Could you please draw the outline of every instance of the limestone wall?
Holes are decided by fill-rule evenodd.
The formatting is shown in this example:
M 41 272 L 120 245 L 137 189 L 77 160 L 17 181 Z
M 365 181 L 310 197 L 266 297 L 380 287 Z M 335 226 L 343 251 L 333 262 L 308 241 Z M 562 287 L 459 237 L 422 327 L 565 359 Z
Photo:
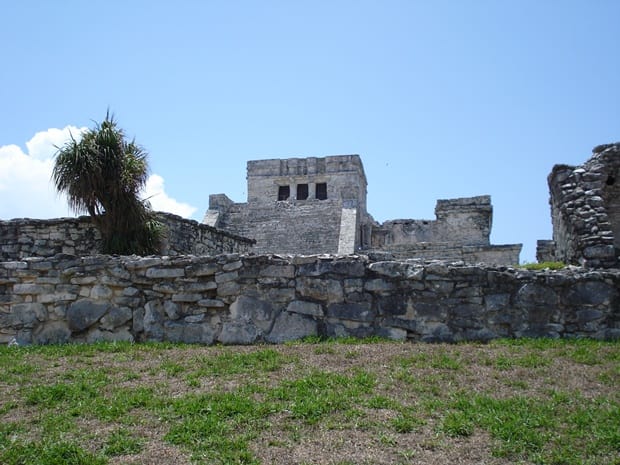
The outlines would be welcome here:
M 367 257 L 301 256 L 263 256 L 230 254 L 215 257 L 197 256 L 158 257 L 61 256 L 0 263 L 0 342 L 8 343 L 14 339 L 19 343 L 91 342 L 100 340 L 167 341 L 210 344 L 217 342 L 228 344 L 278 343 L 311 335 L 360 337 L 373 335 L 427 341 L 489 340 L 493 338 L 530 336 L 620 338 L 620 270 L 594 271 L 575 269 L 558 272 L 536 272 L 500 267 L 486 267 L 444 263 L 372 262 Z
M 209 196 L 209 208 L 204 217 L 204 223 L 237 234 L 257 240 L 254 251 L 258 253 L 308 254 L 331 253 L 352 253 L 363 244 L 361 225 L 368 223 L 366 208 L 366 179 L 359 155 L 342 155 L 338 156 L 261 160 L 248 161 L 247 168 L 248 201 L 244 203 L 233 203 L 224 193 Z M 325 188 L 324 196 L 318 194 L 319 184 Z
M 403 260 L 407 259 L 428 260 L 461 261 L 470 264 L 483 263 L 487 265 L 504 266 L 513 266 L 518 265 L 522 244 L 508 245 L 492 245 L 466 246 L 450 243 L 427 243 L 423 243 L 393 246 L 386 251 L 379 250 L 371 251 L 364 251 L 367 255 L 385 260 Z
M 425 220 L 403 219 L 387 221 L 380 225 L 372 226 L 372 247 L 363 252 L 370 254 L 385 253 L 387 257 L 399 259 L 406 258 L 450 260 L 462 260 L 468 263 L 478 263 L 483 262 L 490 265 L 517 265 L 522 244 L 490 245 L 490 235 L 492 220 L 492 208 L 490 196 L 485 196 L 444 200 L 438 200 L 435 211 L 436 220 Z
M 0 260 L 17 260 L 27 257 L 51 257 L 59 253 L 82 256 L 98 253 L 101 238 L 98 231 L 87 216 L 76 218 L 63 218 L 43 220 L 31 219 L 15 219 L 7 221 L 0 221 Z M 254 241 L 222 231 L 209 226 L 168 213 L 157 212 L 158 220 L 163 223 L 166 229 L 166 234 L 161 251 L 162 255 L 239 253 L 248 252 L 251 248 Z
M 387 221 L 381 225 L 376 233 L 376 239 L 373 243 L 373 247 L 380 247 L 389 248 L 393 246 L 415 244 L 423 242 L 444 243 L 450 243 L 464 245 L 490 245 L 489 237 L 491 229 L 492 209 L 490 196 L 485 195 L 476 197 L 442 200 L 438 200 L 435 210 L 436 220 L 424 220 L 404 219 Z
M 555 165 L 548 178 L 553 232 L 553 243 L 540 242 L 541 249 L 537 254 L 542 257 L 552 255 L 556 260 L 595 268 L 602 267 L 617 267 L 620 263 L 620 143 L 597 146 L 593 150 L 593 156 L 581 166 Z M 553 253 L 549 254 L 550 243 L 554 247 Z

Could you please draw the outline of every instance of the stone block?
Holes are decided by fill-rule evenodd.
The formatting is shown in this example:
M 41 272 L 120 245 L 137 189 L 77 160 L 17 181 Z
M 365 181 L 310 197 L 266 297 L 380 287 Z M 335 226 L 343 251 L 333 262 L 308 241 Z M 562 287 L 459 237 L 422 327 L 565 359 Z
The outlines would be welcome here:
M 148 268 L 145 275 L 149 278 L 153 278 L 157 279 L 164 278 L 176 278 L 185 276 L 185 270 L 182 268 L 159 268 L 153 267 L 155 268 Z
M 546 286 L 536 283 L 525 283 L 518 291 L 516 297 L 516 304 L 523 308 L 535 308 L 542 307 L 557 308 L 559 304 L 559 298 L 556 292 L 552 289 Z
M 505 309 L 509 306 L 510 302 L 510 294 L 504 293 L 502 294 L 490 294 L 485 296 L 484 299 L 485 306 L 487 311 L 499 311 Z
M 336 304 L 330 304 L 327 308 L 327 316 L 330 318 L 335 318 L 356 321 L 370 322 L 375 320 L 376 312 L 369 305 L 365 304 L 334 303 Z
M 414 302 L 413 305 L 416 317 L 431 318 L 436 319 L 440 318 L 444 318 L 447 312 L 446 307 L 439 302 Z
M 123 325 L 127 323 L 132 319 L 133 313 L 131 309 L 127 307 L 112 307 L 100 320 L 100 327 L 105 330 L 110 331 Z
M 426 286 L 425 286 L 427 290 L 431 291 L 441 296 L 449 296 L 454 289 L 454 282 L 441 280 L 432 280 L 427 282 Z M 460 291 L 462 294 L 463 290 Z M 471 287 L 467 289 L 472 289 Z
M 144 321 L 145 309 L 140 307 L 133 309 L 132 326 L 132 330 L 134 334 L 141 334 L 144 330 Z
M 219 273 L 215 275 L 215 282 L 218 284 L 226 283 L 231 281 L 235 281 L 238 277 L 239 275 L 237 271 L 230 271 L 232 272 Z
M 419 327 L 417 331 L 421 333 L 421 342 L 435 343 L 452 343 L 456 342 L 455 336 L 451 329 L 445 323 L 427 323 Z
M 244 345 L 251 344 L 257 341 L 258 337 L 258 331 L 254 326 L 242 321 L 231 321 L 223 324 L 222 329 L 217 340 L 223 344 L 235 344 Z
M 478 305 L 470 304 L 462 304 L 453 308 L 450 312 L 453 315 L 458 318 L 476 318 L 483 314 L 484 314 L 484 308 Z
M 573 305 L 577 306 L 586 305 L 608 305 L 613 298 L 617 296 L 619 292 L 614 285 L 599 281 L 592 281 L 590 282 L 582 282 L 574 284 L 568 291 L 564 300 L 567 305 Z
M 386 338 L 391 340 L 404 341 L 407 339 L 407 332 L 405 329 L 392 327 L 382 327 L 377 329 L 376 335 L 380 337 Z
M 392 316 L 393 315 L 403 315 L 407 313 L 408 309 L 408 297 L 405 295 L 398 295 L 383 296 L 377 297 L 376 302 L 379 314 L 384 315 Z
M 202 299 L 198 301 L 198 305 L 202 307 L 215 308 L 222 308 L 226 305 L 223 301 L 216 299 Z
M 37 322 L 44 321 L 47 317 L 47 311 L 45 306 L 40 303 L 22 303 L 20 304 L 15 304 L 11 307 L 12 315 L 12 325 L 30 328 L 34 327 Z
M 341 275 L 349 277 L 361 277 L 365 275 L 366 269 L 365 264 L 359 260 L 344 259 L 320 260 L 315 260 L 309 263 L 302 263 L 298 264 L 297 277 L 318 277 L 328 275 Z
M 140 293 L 139 289 L 135 288 L 136 287 L 128 286 L 130 287 L 125 287 L 122 292 L 123 296 L 132 297 L 133 297 L 139 294 Z
M 382 327 L 392 327 L 401 328 L 411 332 L 416 332 L 418 327 L 416 320 L 412 319 L 397 317 L 387 317 L 383 319 Z
M 226 263 L 222 266 L 222 270 L 225 271 L 232 271 L 240 269 L 243 265 L 243 263 L 241 260 L 237 260 L 232 262 Z
M 134 337 L 127 328 L 122 328 L 115 331 L 102 331 L 98 329 L 94 329 L 88 332 L 86 336 L 86 343 L 107 342 L 134 342 Z
M 384 261 L 372 263 L 368 265 L 368 269 L 372 272 L 379 275 L 384 276 L 391 278 L 407 278 L 409 273 L 412 266 L 408 264 L 402 262 L 392 261 Z M 419 269 L 414 269 L 415 272 L 419 271 Z
M 283 312 L 276 318 L 273 326 L 269 334 L 265 336 L 265 341 L 272 343 L 282 343 L 288 341 L 297 340 L 305 337 L 317 335 L 318 331 L 318 326 L 316 321 L 309 317 L 296 313 Z
M 101 285 L 94 285 L 90 291 L 90 298 L 97 300 L 108 300 L 113 296 L 113 291 L 109 287 Z
M 239 294 L 241 287 L 239 283 L 234 281 L 229 281 L 218 285 L 217 294 L 218 297 L 235 296 Z
M 201 282 L 183 283 L 183 290 L 190 292 L 205 292 L 217 289 L 217 284 L 213 281 L 199 281 Z
M 615 258 L 615 251 L 614 246 L 610 244 L 608 245 L 601 244 L 599 245 L 595 245 L 584 248 L 583 252 L 583 256 L 587 259 L 600 259 Z
M 78 298 L 77 294 L 65 292 L 57 292 L 59 293 L 48 294 L 44 294 L 37 297 L 37 301 L 41 303 L 54 303 L 59 302 L 74 301 Z
M 342 286 L 340 281 L 330 279 L 310 278 L 298 278 L 297 281 L 296 290 L 301 297 L 313 299 L 318 301 L 333 302 L 342 301 L 344 296 Z
M 193 293 L 180 293 L 176 294 L 172 294 L 172 301 L 175 302 L 196 302 L 202 299 L 202 295 L 201 294 Z
M 499 337 L 495 332 L 487 328 L 482 328 L 480 329 L 467 329 L 456 338 L 458 339 L 467 341 L 488 342 Z
M 37 284 L 28 283 L 24 284 L 15 284 L 13 287 L 13 294 L 20 295 L 31 295 L 48 294 L 54 291 L 53 286 L 49 285 L 43 285 Z
M 220 270 L 220 266 L 216 263 L 197 263 L 186 267 L 188 277 L 189 276 L 194 276 L 198 277 L 211 276 Z
M 598 331 L 591 336 L 598 340 L 612 341 L 616 341 L 620 340 L 620 328 L 606 328 Z
M 67 322 L 70 329 L 76 332 L 81 332 L 94 324 L 110 309 L 111 305 L 108 303 L 99 303 L 86 298 L 72 303 L 67 310 Z
M 173 294 L 178 291 L 179 287 L 175 284 L 177 283 L 165 282 L 161 282 L 157 283 L 152 284 L 152 290 L 163 294 Z
M 271 303 L 252 297 L 241 295 L 230 306 L 230 314 L 232 319 L 247 322 L 251 322 L 264 332 L 268 331 L 271 328 L 275 314 Z
M 585 310 L 580 310 L 576 312 L 577 322 L 580 323 L 585 323 L 597 320 L 604 316 L 602 312 L 598 310 L 588 309 L 583 309 Z
M 201 344 L 211 345 L 214 341 L 214 333 L 212 328 L 204 324 L 198 324 L 170 323 L 165 325 L 164 329 L 165 333 L 164 339 L 168 341 L 176 343 Z
M 163 326 L 164 320 L 164 311 L 160 302 L 156 301 L 150 301 L 146 303 L 144 310 L 143 327 L 144 334 L 148 341 L 162 341 L 164 336 Z
M 323 316 L 323 310 L 321 305 L 317 303 L 297 300 L 293 300 L 287 307 L 287 312 L 319 317 Z
M 259 271 L 259 277 L 265 277 L 286 278 L 291 279 L 295 277 L 295 267 L 292 265 L 270 265 L 265 268 Z

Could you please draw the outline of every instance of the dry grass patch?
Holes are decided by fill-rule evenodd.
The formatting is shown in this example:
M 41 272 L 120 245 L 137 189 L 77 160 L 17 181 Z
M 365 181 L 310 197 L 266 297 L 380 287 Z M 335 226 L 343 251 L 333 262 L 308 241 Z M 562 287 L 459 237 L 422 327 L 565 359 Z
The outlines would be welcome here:
M 0 464 L 175 464 L 416 464 L 453 463 L 474 464 L 620 464 L 620 343 L 538 340 L 496 341 L 488 345 L 472 344 L 444 345 L 342 340 L 338 341 L 315 341 L 277 346 L 211 347 L 158 344 L 105 344 L 90 346 L 0 347 Z

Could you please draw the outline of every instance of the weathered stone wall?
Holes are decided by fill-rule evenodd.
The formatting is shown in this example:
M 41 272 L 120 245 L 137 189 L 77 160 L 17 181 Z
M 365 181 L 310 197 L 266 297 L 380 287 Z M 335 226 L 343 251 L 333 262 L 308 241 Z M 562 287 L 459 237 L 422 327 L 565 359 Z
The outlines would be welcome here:
M 209 196 L 209 208 L 204 217 L 203 223 L 257 240 L 254 250 L 258 253 L 311 254 L 330 253 L 341 254 L 387 252 L 398 258 L 423 258 L 464 260 L 473 263 L 481 261 L 491 264 L 519 264 L 520 244 L 492 246 L 489 239 L 492 221 L 492 208 L 490 196 L 439 200 L 435 210 L 436 220 L 400 219 L 378 224 L 367 211 L 367 181 L 359 155 L 343 155 L 320 158 L 298 158 L 249 161 L 247 165 L 248 198 L 246 203 L 235 203 L 222 193 Z M 322 182 L 326 187 L 326 198 L 318 198 L 318 187 Z
M 487 340 L 498 337 L 534 336 L 620 338 L 620 270 L 594 271 L 571 269 L 564 271 L 537 272 L 500 267 L 485 267 L 443 263 L 373 262 L 365 257 L 313 256 L 309 257 L 260 256 L 231 254 L 214 257 L 112 257 L 108 256 L 36 258 L 0 263 L 0 342 L 7 343 L 14 339 L 19 343 L 91 342 L 100 340 L 167 341 L 198 343 L 250 344 L 263 341 L 277 343 L 311 335 L 360 337 L 373 335 L 427 341 Z
M 387 221 L 372 228 L 372 248 L 364 253 L 376 253 L 385 252 L 387 257 L 399 259 L 407 258 L 453 260 L 462 260 L 468 263 L 486 263 L 490 265 L 517 265 L 522 244 L 490 245 L 490 236 L 492 220 L 492 208 L 490 195 L 474 197 L 445 200 L 438 200 L 435 211 L 437 220 L 422 220 L 404 219 Z
M 337 200 L 328 199 L 326 200 L 310 200 L 298 203 L 293 201 L 274 201 L 269 204 L 262 204 L 260 208 L 246 208 L 246 204 L 235 204 L 220 216 L 217 227 L 253 238 L 257 241 L 253 251 L 259 254 L 270 253 L 293 254 L 312 254 L 323 253 L 327 251 L 336 252 L 338 247 L 342 210 L 342 203 Z
M 446 243 L 465 245 L 490 245 L 489 237 L 491 230 L 492 212 L 491 199 L 489 195 L 476 197 L 442 200 L 438 200 L 435 210 L 436 220 L 422 220 L 404 219 L 387 221 L 380 226 L 381 234 L 377 234 L 377 241 L 372 244 L 376 247 L 389 247 L 395 245 L 402 245 L 415 244 L 423 242 Z
M 407 245 L 397 245 L 390 247 L 387 251 L 375 250 L 363 252 L 374 258 L 380 258 L 384 260 L 428 260 L 461 261 L 470 264 L 477 264 L 481 263 L 494 266 L 513 266 L 518 265 L 522 244 L 510 245 L 492 245 L 466 246 L 450 243 L 434 243 L 430 242 Z
M 549 177 L 550 199 L 554 247 L 553 258 L 560 261 L 594 268 L 603 267 L 617 267 L 620 263 L 620 143 L 595 146 L 592 158 L 581 166 L 555 165 Z M 540 251 L 539 255 L 549 257 L 549 243 L 541 242 L 541 247 L 548 249 Z
M 0 221 L 0 260 L 17 260 L 27 257 L 51 257 L 59 253 L 80 256 L 96 254 L 99 249 L 101 238 L 90 217 L 84 216 L 77 218 L 64 218 L 43 220 L 31 219 L 15 219 L 7 221 Z M 214 255 L 224 253 L 244 253 L 251 249 L 253 241 L 230 233 L 218 230 L 209 226 L 168 213 L 158 212 L 157 219 L 165 225 L 166 234 L 161 251 L 161 255 L 198 254 Z
M 223 194 L 210 195 L 208 208 L 203 223 L 256 240 L 255 252 L 291 254 L 352 253 L 362 246 L 361 226 L 369 221 L 366 211 L 366 179 L 359 155 L 343 155 L 339 156 L 261 160 L 248 161 L 247 167 L 248 203 L 235 203 Z M 317 191 L 319 183 L 326 186 L 325 199 L 319 196 Z M 288 197 L 280 199 L 280 188 L 288 189 Z M 298 191 L 299 186 L 305 186 L 303 191 Z

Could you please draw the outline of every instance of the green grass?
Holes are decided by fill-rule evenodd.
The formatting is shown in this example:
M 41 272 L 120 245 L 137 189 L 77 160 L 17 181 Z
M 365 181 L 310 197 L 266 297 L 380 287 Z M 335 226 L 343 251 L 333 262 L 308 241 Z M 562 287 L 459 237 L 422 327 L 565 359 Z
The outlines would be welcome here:
M 291 412 L 292 418 L 302 420 L 308 424 L 315 424 L 328 415 L 345 412 L 360 402 L 365 394 L 370 394 L 375 383 L 374 376 L 364 371 L 360 371 L 350 376 L 316 371 L 305 377 L 291 381 L 287 381 L 272 391 L 270 397 L 280 403 L 284 403 L 284 408 Z
M 620 464 L 620 342 L 573 340 L 524 339 L 494 341 L 488 344 L 424 345 L 371 341 L 316 340 L 277 347 L 196 347 L 168 344 L 98 344 L 90 346 L 0 347 L 0 367 L 5 375 L 0 381 L 0 464 L 63 464 L 106 465 L 117 458 L 143 455 L 149 441 L 156 441 L 198 464 L 263 464 L 256 451 L 266 447 L 281 450 L 285 461 L 290 447 L 309 447 L 330 437 L 355 435 L 382 452 L 393 463 L 410 463 L 421 450 L 440 455 L 454 443 L 479 434 L 488 438 L 487 450 L 504 463 L 530 463 L 543 465 Z M 354 460 L 320 449 L 314 463 L 372 463 L 372 459 Z M 369 348 L 383 347 L 388 356 L 368 359 Z
M 114 431 L 108 436 L 103 449 L 103 453 L 107 456 L 111 457 L 123 455 L 133 455 L 139 453 L 143 448 L 143 440 L 134 436 L 127 428 L 120 428 Z
M 551 270 L 560 270 L 566 267 L 566 264 L 562 262 L 541 262 L 539 263 L 526 263 L 519 266 L 521 268 L 529 270 L 533 270 L 535 271 L 548 269 Z

